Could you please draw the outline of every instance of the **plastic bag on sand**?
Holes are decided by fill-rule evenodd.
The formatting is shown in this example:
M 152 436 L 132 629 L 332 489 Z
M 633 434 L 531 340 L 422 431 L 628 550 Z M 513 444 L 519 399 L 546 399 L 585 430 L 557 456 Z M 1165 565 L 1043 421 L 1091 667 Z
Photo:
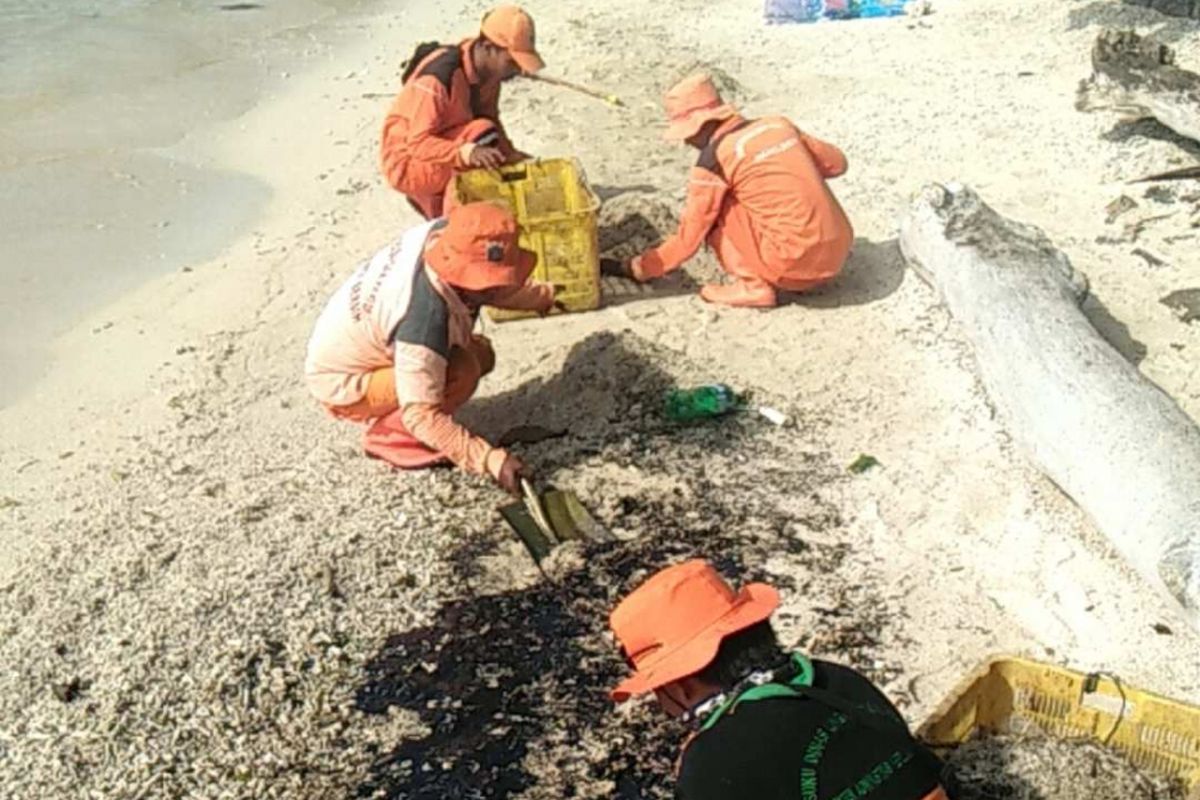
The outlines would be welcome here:
M 876 17 L 898 16 L 904 14 L 907 0 L 765 0 L 765 17 L 767 22 L 772 24 L 798 22 L 803 23 L 825 20 L 834 20 Z

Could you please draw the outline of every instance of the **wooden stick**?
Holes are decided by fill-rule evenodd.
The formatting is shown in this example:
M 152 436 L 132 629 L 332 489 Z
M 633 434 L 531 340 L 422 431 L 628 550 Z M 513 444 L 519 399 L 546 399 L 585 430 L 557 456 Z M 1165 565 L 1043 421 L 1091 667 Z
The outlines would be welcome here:
M 1146 176 L 1129 182 L 1130 183 L 1139 183 L 1159 181 L 1191 179 L 1196 179 L 1200 180 L 1200 166 L 1194 166 Z
M 538 74 L 529 74 L 524 76 L 530 79 L 565 88 L 599 99 L 615 107 L 624 107 L 624 103 L 614 94 L 609 94 L 559 78 Z

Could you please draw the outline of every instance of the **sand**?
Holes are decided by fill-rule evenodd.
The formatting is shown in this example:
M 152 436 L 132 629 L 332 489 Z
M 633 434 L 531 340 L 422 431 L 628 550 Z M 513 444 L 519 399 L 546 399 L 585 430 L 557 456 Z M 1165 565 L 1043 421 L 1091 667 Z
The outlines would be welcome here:
M 479 776 L 454 761 L 481 735 L 471 715 L 500 703 L 488 766 L 513 781 L 475 787 L 496 797 L 557 796 L 565 783 L 584 796 L 619 781 L 617 797 L 667 791 L 659 769 L 681 736 L 640 709 L 612 712 L 603 696 L 617 669 L 595 612 L 658 560 L 727 549 L 730 577 L 768 576 L 785 590 L 778 626 L 784 640 L 867 668 L 917 723 L 970 668 L 996 651 L 1118 673 L 1126 683 L 1198 703 L 1200 635 L 1123 565 L 1077 510 L 1012 448 L 976 382 L 968 348 L 931 291 L 905 269 L 894 244 L 895 217 L 908 196 L 928 180 L 964 179 L 1002 212 L 1043 227 L 1092 280 L 1096 323 L 1194 418 L 1200 415 L 1200 328 L 1178 306 L 1199 283 L 1187 190 L 1168 201 L 1124 180 L 1195 162 L 1200 149 L 1152 127 L 1074 111 L 1072 97 L 1100 24 L 1132 25 L 1173 41 L 1182 64 L 1200 64 L 1197 23 L 1101 1 L 1065 5 L 1049 0 L 942 2 L 927 18 L 764 28 L 754 3 L 669 1 L 650 16 L 635 0 L 560 4 L 530 1 L 552 69 L 622 95 L 627 112 L 545 86 L 517 84 L 505 93 L 505 118 L 517 144 L 537 154 L 579 156 L 600 196 L 615 206 L 631 193 L 667 213 L 681 198 L 690 155 L 662 143 L 658 94 L 667 78 L 697 61 L 720 66 L 752 113 L 783 113 L 848 151 L 852 171 L 834 186 L 858 230 L 855 253 L 838 285 L 767 314 L 706 308 L 689 287 L 713 274 L 705 257 L 661 291 L 628 291 L 596 314 L 487 326 L 500 360 L 467 413 L 492 437 L 520 423 L 573 428 L 571 435 L 518 448 L 542 478 L 573 488 L 626 543 L 637 566 L 588 562 L 579 615 L 553 612 L 541 577 L 493 509 L 505 499 L 485 483 L 447 470 L 398 475 L 359 455 L 356 429 L 324 417 L 299 383 L 304 343 L 322 302 L 357 262 L 415 220 L 377 174 L 375 136 L 402 61 L 417 41 L 466 33 L 485 7 L 384 6 L 352 23 L 357 41 L 296 69 L 284 88 L 238 118 L 175 146 L 269 185 L 272 193 L 253 232 L 211 260 L 144 285 L 47 345 L 58 365 L 0 416 L 0 660 L 15 667 L 0 673 L 0 783 L 13 797 L 239 797 L 414 796 L 402 770 L 413 753 L 468 786 Z M 797 420 L 790 429 L 735 418 L 722 448 L 638 426 L 663 380 L 722 380 L 758 392 Z M 426 655 L 428 680 L 373 707 L 364 698 L 413 660 L 394 657 L 398 641 Z M 536 605 L 561 632 L 542 641 L 512 611 Z M 443 658 L 462 657 L 473 709 L 453 715 L 463 694 Z M 538 643 L 559 655 L 539 678 L 526 646 Z M 1108 225 L 1106 206 L 1124 193 L 1138 206 Z M 882 464 L 858 477 L 844 468 L 865 452 Z M 612 761 L 613 746 L 637 741 L 636 763 Z M 490 657 L 489 617 L 510 631 Z M 1133 253 L 1139 246 L 1162 256 L 1160 267 Z M 474 629 L 469 647 L 449 633 Z
M 1141 798 L 1145 800 L 1185 800 L 1186 790 L 1178 781 L 1167 780 L 1141 771 L 1119 752 L 1088 739 L 1054 739 L 1033 730 L 1017 734 L 995 734 L 973 740 L 953 750 L 946 758 L 947 770 L 961 800 L 1095 800 Z

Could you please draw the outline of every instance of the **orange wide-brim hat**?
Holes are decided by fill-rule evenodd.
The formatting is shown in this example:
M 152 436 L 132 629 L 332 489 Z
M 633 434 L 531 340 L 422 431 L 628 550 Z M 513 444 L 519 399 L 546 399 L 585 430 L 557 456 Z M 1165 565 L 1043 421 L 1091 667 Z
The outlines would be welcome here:
M 668 126 L 664 134 L 666 139 L 672 141 L 684 141 L 697 133 L 709 121 L 723 121 L 738 114 L 737 109 L 723 100 L 709 76 L 705 74 L 696 74 L 684 79 L 669 90 L 665 95 L 664 102 L 668 118 Z
M 621 602 L 611 614 L 610 625 L 634 673 L 610 692 L 613 700 L 619 703 L 699 672 L 713 661 L 724 638 L 768 619 L 780 604 L 778 590 L 764 583 L 752 583 L 735 592 L 712 566 L 702 560 L 692 560 L 660 571 Z
M 441 279 L 453 287 L 476 291 L 505 287 L 520 287 L 528 281 L 536 262 L 536 254 L 518 247 L 519 229 L 514 216 L 505 209 L 491 203 L 479 202 L 456 207 L 446 217 L 444 225 L 426 248 L 425 257 L 428 264 Z

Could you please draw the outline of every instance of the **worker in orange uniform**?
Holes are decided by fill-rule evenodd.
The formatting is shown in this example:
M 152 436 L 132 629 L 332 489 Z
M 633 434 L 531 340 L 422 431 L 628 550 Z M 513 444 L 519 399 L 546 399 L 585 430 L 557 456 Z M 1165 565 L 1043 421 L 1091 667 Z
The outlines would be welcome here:
M 611 614 L 610 625 L 633 673 L 610 693 L 616 702 L 653 691 L 662 710 L 693 728 L 678 764 L 676 800 L 948 800 L 941 783 L 942 763 L 912 736 L 897 708 L 864 676 L 853 669 L 781 649 L 769 619 L 781 602 L 777 590 L 764 583 L 750 583 L 736 593 L 707 562 L 693 560 L 659 571 L 622 601 Z
M 708 75 L 696 75 L 682 81 L 666 93 L 665 103 L 669 119 L 668 140 L 684 141 L 701 152 L 691 172 L 686 203 L 677 232 L 659 246 L 631 259 L 624 270 L 638 281 L 649 281 L 677 269 L 707 241 L 724 269 L 735 279 L 731 285 L 705 285 L 700 294 L 706 301 L 724 305 L 768 308 L 777 305 L 777 291 L 802 292 L 828 282 L 838 274 L 851 248 L 854 233 L 848 218 L 825 182 L 844 173 L 848 166 L 841 150 L 804 133 L 782 116 L 748 120 L 723 101 Z
M 493 168 L 529 158 L 513 146 L 499 118 L 500 84 L 522 73 L 533 74 L 545 66 L 536 49 L 533 19 L 518 6 L 502 5 L 485 14 L 478 36 L 454 46 L 424 45 L 418 49 L 404 77 L 404 83 L 384 122 L 381 149 L 382 172 L 391 186 L 402 193 L 427 220 L 442 215 L 445 196 L 456 172 L 478 167 Z
M 536 256 L 518 247 L 518 224 L 508 211 L 486 202 L 457 207 L 448 217 L 417 226 L 364 262 L 333 295 L 318 319 L 308 346 L 305 370 L 308 390 L 337 418 L 370 423 L 364 436 L 364 450 L 401 468 L 419 468 L 449 461 L 473 473 L 490 475 L 501 487 L 516 494 L 525 468 L 517 458 L 472 433 L 453 419 L 453 413 L 473 395 L 481 378 L 493 369 L 496 357 L 488 339 L 472 333 L 481 305 L 548 313 L 555 305 L 553 285 L 527 282 Z

